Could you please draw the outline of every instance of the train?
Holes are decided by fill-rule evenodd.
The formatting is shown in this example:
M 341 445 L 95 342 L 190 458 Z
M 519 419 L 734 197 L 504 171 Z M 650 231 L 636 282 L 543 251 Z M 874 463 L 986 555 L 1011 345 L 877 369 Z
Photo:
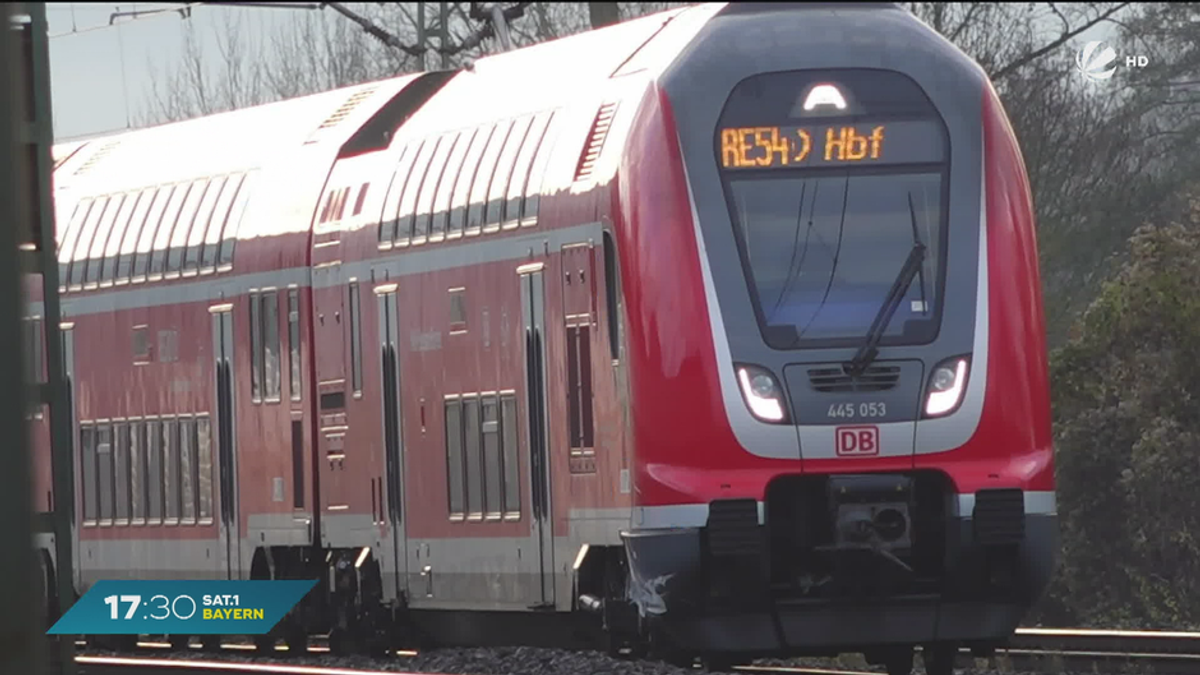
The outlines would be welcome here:
M 1032 197 L 1020 148 L 996 90 L 980 65 L 895 3 L 700 3 L 480 59 L 459 69 L 405 75 L 294 99 L 55 146 L 53 175 L 64 349 L 75 456 L 74 570 L 57 570 L 52 546 L 40 540 L 44 576 L 70 574 L 79 594 L 99 579 L 317 579 L 320 583 L 260 646 L 326 632 L 335 650 L 375 650 L 415 640 L 475 643 L 517 625 L 587 626 L 610 651 L 720 667 L 755 656 L 860 652 L 895 675 L 912 672 L 917 647 L 929 675 L 949 675 L 960 647 L 985 655 L 1004 643 L 1046 588 L 1058 550 L 1046 341 Z M 34 411 L 36 507 L 52 507 L 47 419 Z M 40 296 L 31 297 L 28 334 L 42 332 Z

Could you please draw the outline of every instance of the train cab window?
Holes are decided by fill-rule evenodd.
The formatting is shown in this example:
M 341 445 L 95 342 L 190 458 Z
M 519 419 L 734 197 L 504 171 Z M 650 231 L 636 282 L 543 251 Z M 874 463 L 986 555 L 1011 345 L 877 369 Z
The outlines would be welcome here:
M 138 240 L 132 265 L 132 282 L 136 283 L 144 281 L 149 270 L 156 234 L 159 230 L 161 221 L 167 205 L 175 189 L 173 185 L 157 188 L 156 194 L 146 218 L 146 222 L 141 231 Z
M 543 112 L 534 116 L 515 160 L 509 184 L 503 219 L 505 228 L 515 227 L 521 219 L 521 210 L 524 200 L 527 183 L 536 153 L 546 131 L 550 116 L 550 112 Z
M 513 127 L 513 122 L 507 121 L 498 124 L 482 157 L 472 185 L 466 228 L 466 233 L 470 235 L 480 232 L 484 223 L 484 211 L 488 198 L 489 190 L 493 181 L 500 155 Z
M 419 148 L 419 144 L 410 143 L 403 148 L 385 198 L 379 229 L 379 246 L 391 247 L 396 237 L 396 215 L 412 163 Z
M 195 486 L 197 478 L 197 466 L 195 458 L 195 446 L 194 419 L 185 416 L 178 419 L 179 445 L 178 449 L 179 459 L 180 524 L 196 524 L 196 509 Z
M 94 287 L 100 280 L 106 246 L 112 232 L 117 216 L 121 211 L 127 199 L 127 195 L 117 195 L 110 202 L 99 222 L 96 229 L 87 258 L 87 265 L 84 281 L 85 287 Z
M 451 201 L 455 186 L 460 176 L 464 160 L 475 133 L 473 129 L 459 134 L 452 148 L 444 170 L 442 179 L 438 186 L 432 209 L 433 213 L 431 227 L 431 237 L 451 237 L 449 229 Z M 461 235 L 461 231 L 456 236 Z
M 417 155 L 400 201 L 397 217 L 397 227 L 396 244 L 400 245 L 424 243 L 425 235 L 418 235 L 414 234 L 415 213 L 418 195 L 422 185 L 426 179 L 430 162 L 439 145 L 439 139 L 430 139 L 425 141 Z
M 189 275 L 198 273 L 205 240 L 219 200 L 229 180 L 223 176 L 212 180 L 199 206 L 196 217 L 192 225 L 186 241 L 186 249 L 183 262 L 184 273 Z
M 184 258 L 189 234 L 197 219 L 199 207 L 213 183 L 207 179 L 202 179 L 193 183 L 187 197 L 184 201 L 180 212 L 172 231 L 166 267 L 166 275 L 172 277 L 178 276 L 182 271 Z
M 553 130 L 554 116 L 552 112 L 547 122 L 547 129 L 540 142 L 524 188 L 525 197 L 522 205 L 521 226 L 531 226 L 536 224 L 540 207 L 540 202 L 546 173 L 553 146 Z
M 164 478 L 163 482 L 164 504 L 164 524 L 171 525 L 178 524 L 180 515 L 180 453 L 178 420 L 174 418 L 167 418 L 162 420 L 162 444 L 164 463 Z
M 127 229 L 130 229 L 131 218 L 141 193 L 130 193 L 126 197 L 117 213 L 102 254 L 99 282 L 100 286 L 112 286 L 115 279 L 117 263 L 121 244 Z
M 74 289 L 82 286 L 84 280 L 88 254 L 100 219 L 108 207 L 109 197 L 100 197 L 95 200 L 88 212 L 86 218 L 81 225 L 78 237 L 69 253 L 70 264 L 67 276 L 69 286 Z
M 149 278 L 160 278 L 166 270 L 167 256 L 173 229 L 178 219 L 184 200 L 194 188 L 194 184 L 178 184 L 172 192 L 162 216 L 157 226 L 148 273 Z
M 96 432 L 94 426 L 89 423 L 80 423 L 80 469 L 83 509 L 83 525 L 95 525 L 98 518 L 99 507 L 96 450 Z
M 419 238 L 428 237 L 429 241 L 444 239 L 444 231 L 435 233 L 432 231 L 433 211 L 434 198 L 440 184 L 445 178 L 445 166 L 456 142 L 457 134 L 446 134 L 440 139 L 419 192 L 416 209 L 415 237 Z
M 477 129 L 466 155 L 460 172 L 457 177 L 451 204 L 448 234 L 451 238 L 463 235 L 467 220 L 467 214 L 472 185 L 475 179 L 479 165 L 485 149 L 489 144 L 491 138 L 496 132 L 496 125 Z
M 485 518 L 489 520 L 501 519 L 503 507 L 501 439 L 498 402 L 495 393 L 485 393 L 481 400 L 481 422 L 483 465 L 484 510 Z
M 503 220 L 503 212 L 506 202 L 506 197 L 518 154 L 530 127 L 531 117 L 526 116 L 515 121 L 498 159 L 487 197 L 484 218 L 484 229 L 488 232 L 498 230 Z
M 242 183 L 235 197 L 229 216 L 223 224 L 217 256 L 217 271 L 224 271 L 232 268 L 234 255 L 241 221 L 244 216 L 252 190 L 257 179 L 257 171 L 252 171 L 244 176 Z
M 448 492 L 448 506 L 451 519 L 461 520 L 465 514 L 464 491 L 464 468 L 462 414 L 462 400 L 458 395 L 446 396 L 444 403 L 444 416 L 447 462 Z
M 288 331 L 289 353 L 289 394 L 292 401 L 300 401 L 302 390 L 300 344 L 301 340 L 300 331 L 300 313 L 299 290 L 291 287 L 288 291 Z
M 89 198 L 83 198 L 76 203 L 71 217 L 61 235 L 61 243 L 58 249 L 59 275 L 60 286 L 65 288 L 69 278 L 69 270 L 73 252 L 80 237 L 80 232 L 93 204 L 93 200 Z
M 232 212 L 234 203 L 241 191 L 245 178 L 244 174 L 235 174 L 227 179 L 217 201 L 203 237 L 203 243 L 199 262 L 201 273 L 207 273 L 215 269 L 217 262 L 217 255 L 220 244 L 222 232 L 226 225 Z
M 129 425 L 129 464 L 130 522 L 134 525 L 141 525 L 145 523 L 145 506 L 146 502 L 145 487 L 147 473 L 146 466 L 145 423 L 141 420 L 130 420 Z
M 152 189 L 142 190 L 137 198 L 136 206 L 132 212 L 128 227 L 126 227 L 119 247 L 115 271 L 115 283 L 120 284 L 128 283 L 132 275 L 133 261 L 138 241 L 146 222 L 146 218 L 155 199 L 157 190 Z
M 114 524 L 119 525 L 128 525 L 130 516 L 130 466 L 129 427 L 127 422 L 122 421 L 113 424 L 114 508 Z
M 353 397 L 362 397 L 362 381 L 363 377 L 362 364 L 360 293 L 359 284 L 354 280 L 349 285 L 349 319 L 350 341 L 352 388 Z
M 519 518 L 521 507 L 520 463 L 517 402 L 515 392 L 500 392 L 500 416 L 503 471 L 504 516 L 507 521 Z
M 195 420 L 195 477 L 194 482 L 196 493 L 196 513 L 200 524 L 211 524 L 213 520 L 213 473 L 211 423 L 208 415 L 200 415 Z
M 369 182 L 364 182 L 360 187 L 355 202 L 352 217 L 356 217 L 362 213 L 370 184 Z
M 111 525 L 113 521 L 114 507 L 114 483 L 112 427 L 108 422 L 99 422 L 96 427 L 96 452 L 99 505 L 99 512 L 98 516 L 100 525 Z
M 152 419 L 145 422 L 144 441 L 147 451 L 145 479 L 146 513 L 146 524 L 160 524 L 163 518 L 164 504 L 164 463 L 163 459 L 164 437 L 161 420 Z

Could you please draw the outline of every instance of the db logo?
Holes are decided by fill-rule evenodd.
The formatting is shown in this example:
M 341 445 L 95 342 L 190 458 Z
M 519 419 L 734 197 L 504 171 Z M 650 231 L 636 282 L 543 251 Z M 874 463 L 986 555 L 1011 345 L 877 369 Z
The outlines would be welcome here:
M 873 456 L 879 454 L 879 433 L 878 426 L 853 426 L 839 427 L 835 429 L 835 435 L 836 455 L 841 456 Z

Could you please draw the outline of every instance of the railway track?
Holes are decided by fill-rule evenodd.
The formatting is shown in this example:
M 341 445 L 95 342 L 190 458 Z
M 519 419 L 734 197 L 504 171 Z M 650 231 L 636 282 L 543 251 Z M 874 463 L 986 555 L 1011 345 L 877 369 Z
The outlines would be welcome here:
M 1183 675 L 1200 675 L 1200 632 L 1064 629 L 1020 629 L 1004 649 L 987 658 L 975 658 L 965 649 L 959 654 L 959 669 L 998 672 L 1095 673 L 1165 673 Z M 404 672 L 407 660 L 419 655 L 415 652 L 398 652 L 398 660 L 380 663 L 378 668 L 362 669 L 295 663 L 293 654 L 285 662 L 267 657 L 241 662 L 221 660 L 254 649 L 250 644 L 231 642 L 222 645 L 222 653 L 202 653 L 193 645 L 194 658 L 177 654 L 168 659 L 162 653 L 171 649 L 168 643 L 138 642 L 138 654 L 115 656 L 88 654 L 81 643 L 77 643 L 84 652 L 77 658 L 83 675 L 124 675 L 160 673 L 282 673 L 296 675 L 361 675 Z M 772 660 L 752 665 L 735 666 L 735 671 L 749 673 L 812 673 L 820 675 L 876 675 L 883 669 L 848 663 L 839 669 L 834 661 L 829 667 L 810 667 L 805 659 L 804 665 Z M 316 640 L 306 656 L 319 657 L 328 653 L 328 648 Z M 429 672 L 428 668 L 414 667 L 414 671 Z M 284 653 L 288 649 L 281 645 L 275 648 Z

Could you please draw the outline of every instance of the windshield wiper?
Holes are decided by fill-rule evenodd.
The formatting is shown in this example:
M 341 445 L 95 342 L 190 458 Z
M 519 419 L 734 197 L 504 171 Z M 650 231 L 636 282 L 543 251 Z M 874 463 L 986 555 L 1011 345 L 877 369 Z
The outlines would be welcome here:
M 915 277 L 923 271 L 923 265 L 926 249 L 925 245 L 921 242 L 917 233 L 915 212 L 910 191 L 908 198 L 915 242 L 906 260 L 894 282 L 883 304 L 873 321 L 862 345 L 846 367 L 847 373 L 853 377 L 859 376 L 876 357 L 878 353 L 877 346 L 887 326 Z M 924 296 L 924 284 L 922 278 L 922 295 Z

